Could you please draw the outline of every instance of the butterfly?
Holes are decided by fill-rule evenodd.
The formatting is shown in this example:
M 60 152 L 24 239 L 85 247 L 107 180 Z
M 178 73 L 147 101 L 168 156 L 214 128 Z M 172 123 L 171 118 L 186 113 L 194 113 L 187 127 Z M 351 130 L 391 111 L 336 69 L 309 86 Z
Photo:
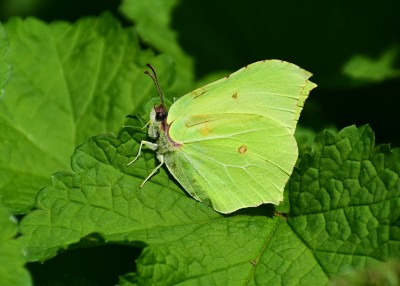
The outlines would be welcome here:
M 312 74 L 291 63 L 278 60 L 266 60 L 251 64 L 219 80 L 196 89 L 176 100 L 168 110 L 164 103 L 161 89 L 154 68 L 148 64 L 150 71 L 145 72 L 154 81 L 160 96 L 160 102 L 151 109 L 147 135 L 156 142 L 141 141 L 137 155 L 127 166 L 139 159 L 143 145 L 156 152 L 159 163 L 143 182 L 141 187 L 165 164 L 172 175 L 193 198 L 210 206 L 215 210 L 222 213 L 230 213 L 242 208 L 253 207 L 267 203 L 278 205 L 283 199 L 283 190 L 293 170 L 298 154 L 298 150 L 294 132 L 305 101 L 311 91 L 316 85 L 309 80 Z

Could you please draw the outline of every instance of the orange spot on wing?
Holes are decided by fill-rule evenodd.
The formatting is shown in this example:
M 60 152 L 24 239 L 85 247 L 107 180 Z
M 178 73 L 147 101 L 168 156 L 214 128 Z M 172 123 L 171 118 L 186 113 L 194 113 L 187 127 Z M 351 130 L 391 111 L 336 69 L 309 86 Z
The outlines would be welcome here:
M 238 152 L 241 154 L 243 154 L 247 152 L 247 147 L 244 145 L 243 145 L 238 148 Z
M 201 126 L 200 131 L 201 135 L 205 136 L 209 135 L 210 131 L 210 130 L 207 123 L 204 123 L 202 127 Z

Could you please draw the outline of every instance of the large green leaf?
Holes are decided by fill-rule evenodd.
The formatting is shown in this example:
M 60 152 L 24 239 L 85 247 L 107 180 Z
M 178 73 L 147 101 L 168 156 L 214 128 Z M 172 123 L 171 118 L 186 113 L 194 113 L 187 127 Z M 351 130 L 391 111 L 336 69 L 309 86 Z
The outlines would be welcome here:
M 27 248 L 29 260 L 45 260 L 55 255 L 60 250 L 77 243 L 83 238 L 94 233 L 101 235 L 105 241 L 136 245 L 140 242 L 147 244 L 137 262 L 137 274 L 128 276 L 138 285 L 194 285 L 324 285 L 333 277 L 352 268 L 356 269 L 392 257 L 400 257 L 399 207 L 400 203 L 400 149 L 390 149 L 385 145 L 374 148 L 374 137 L 369 127 L 350 127 L 343 130 L 337 135 L 326 131 L 317 137 L 312 153 L 304 157 L 289 185 L 290 212 L 286 214 L 268 212 L 268 208 L 245 210 L 225 217 L 186 195 L 168 176 L 163 169 L 140 190 L 138 186 L 156 164 L 153 153 L 147 153 L 130 167 L 125 165 L 136 154 L 139 141 L 146 137 L 140 127 L 124 128 L 118 136 L 106 135 L 94 137 L 75 150 L 72 160 L 72 171 L 59 172 L 53 176 L 51 185 L 43 189 L 37 197 L 37 209 L 26 216 L 22 222 L 22 239 Z
M 14 212 L 23 212 L 31 208 L 37 191 L 48 182 L 49 175 L 57 170 L 69 168 L 71 154 L 76 146 L 87 140 L 90 136 L 106 132 L 115 132 L 122 126 L 125 116 L 143 104 L 148 97 L 148 90 L 155 91 L 153 84 L 143 73 L 146 61 L 150 61 L 163 70 L 167 61 L 171 62 L 168 66 L 170 71 L 172 62 L 164 57 L 155 60 L 151 52 L 141 50 L 134 29 L 124 29 L 108 13 L 98 18 L 85 18 L 73 24 L 62 22 L 47 24 L 33 18 L 23 20 L 16 18 L 8 22 L 5 27 L 10 46 L 9 61 L 12 67 L 12 75 L 5 89 L 5 95 L 0 100 L 0 133 L 2 138 L 0 146 L 0 192 L 3 202 Z M 4 68 L 0 68 L 0 81 L 4 81 Z M 0 63 L 4 55 L 3 49 L 0 48 Z

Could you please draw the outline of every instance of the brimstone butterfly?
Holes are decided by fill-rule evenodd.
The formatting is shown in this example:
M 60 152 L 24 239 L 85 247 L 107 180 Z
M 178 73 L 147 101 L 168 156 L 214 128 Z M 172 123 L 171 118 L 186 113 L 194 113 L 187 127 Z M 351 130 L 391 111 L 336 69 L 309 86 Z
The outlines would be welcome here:
M 284 188 L 293 170 L 298 154 L 294 133 L 303 105 L 309 93 L 316 85 L 309 80 L 310 73 L 293 64 L 277 60 L 267 60 L 251 64 L 226 77 L 188 93 L 174 102 L 168 112 L 163 102 L 162 95 L 154 69 L 150 66 L 152 73 L 145 72 L 151 76 L 157 87 L 162 101 L 151 109 L 148 136 L 158 142 L 141 141 L 137 157 L 127 165 L 131 165 L 138 158 L 144 145 L 157 152 L 157 157 L 160 163 L 143 182 L 141 186 L 165 163 L 169 171 L 186 191 L 198 201 L 208 204 L 215 210 L 222 213 L 230 213 L 242 208 L 257 206 L 264 203 L 278 204 L 282 201 Z

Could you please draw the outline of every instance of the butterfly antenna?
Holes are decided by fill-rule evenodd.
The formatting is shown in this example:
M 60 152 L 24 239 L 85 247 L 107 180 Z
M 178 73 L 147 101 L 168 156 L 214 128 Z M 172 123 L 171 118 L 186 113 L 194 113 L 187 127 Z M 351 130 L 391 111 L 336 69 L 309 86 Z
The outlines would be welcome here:
M 158 80 L 155 70 L 152 66 L 151 64 L 145 64 L 151 69 L 152 73 L 146 70 L 144 73 L 150 76 L 154 83 L 157 88 L 160 98 L 162 106 L 164 106 L 163 97 L 163 96 Z

